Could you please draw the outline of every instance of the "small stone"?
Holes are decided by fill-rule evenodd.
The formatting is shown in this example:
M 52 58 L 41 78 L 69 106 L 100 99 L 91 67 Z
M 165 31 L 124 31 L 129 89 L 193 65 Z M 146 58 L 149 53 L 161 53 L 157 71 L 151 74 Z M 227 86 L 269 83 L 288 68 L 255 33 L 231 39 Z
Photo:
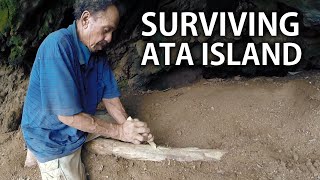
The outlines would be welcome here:
M 281 178 L 282 177 L 278 176 L 274 178 L 272 179 L 274 180 L 281 180 Z
M 265 79 L 269 82 L 272 82 L 275 81 L 271 78 L 270 78 Z
M 222 176 L 225 172 L 222 170 L 218 170 L 217 172 L 218 174 L 222 174 Z
M 242 79 L 241 78 L 240 76 L 236 76 L 235 75 L 234 80 L 238 81 Z
M 104 167 L 104 165 L 101 165 L 98 169 L 98 171 L 102 171 Z
M 295 172 L 291 169 L 290 171 L 289 169 L 289 173 L 293 173 Z
M 177 133 L 180 137 L 182 135 L 182 131 L 178 130 L 180 131 L 177 131 Z
M 299 158 L 297 154 L 295 154 L 297 153 L 293 154 L 293 157 L 294 161 L 298 161 Z
M 319 160 L 315 160 L 314 165 L 313 163 L 314 167 L 318 168 L 319 166 L 320 168 L 320 164 Z

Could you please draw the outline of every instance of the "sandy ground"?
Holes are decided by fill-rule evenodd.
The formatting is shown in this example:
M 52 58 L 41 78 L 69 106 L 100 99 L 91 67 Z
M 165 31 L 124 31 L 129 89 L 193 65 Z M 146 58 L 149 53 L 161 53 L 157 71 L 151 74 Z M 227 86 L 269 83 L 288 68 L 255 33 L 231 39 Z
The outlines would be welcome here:
M 252 79 L 238 78 L 226 80 L 217 79 L 205 80 L 180 88 L 163 91 L 154 91 L 131 93 L 122 97 L 130 115 L 137 117 L 148 123 L 155 137 L 155 141 L 158 145 L 173 147 L 192 147 L 222 149 L 229 152 L 218 162 L 198 162 L 184 163 L 172 161 L 154 162 L 149 162 L 128 160 L 112 156 L 97 155 L 85 150 L 81 153 L 88 173 L 88 178 L 92 180 L 109 179 L 200 179 L 272 179 L 276 180 L 285 179 L 320 179 L 320 90 L 320 78 L 319 73 L 313 73 L 281 78 L 272 78 L 260 77 Z M 0 173 L 3 179 L 39 179 L 40 175 L 37 168 L 23 168 L 25 153 L 23 140 L 20 131 L 0 135 L 0 160 L 1 164 Z

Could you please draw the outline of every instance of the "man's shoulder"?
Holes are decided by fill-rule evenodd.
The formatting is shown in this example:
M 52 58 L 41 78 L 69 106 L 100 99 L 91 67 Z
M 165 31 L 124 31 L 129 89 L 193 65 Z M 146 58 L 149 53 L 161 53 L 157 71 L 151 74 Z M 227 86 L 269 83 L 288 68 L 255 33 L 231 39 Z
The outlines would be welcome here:
M 72 34 L 68 29 L 64 28 L 59 30 L 58 30 L 49 34 L 42 43 L 41 46 L 48 46 L 52 47 L 57 46 L 61 46 L 65 48 L 72 46 L 73 42 Z
M 37 55 L 37 59 L 41 59 L 44 62 L 54 59 L 57 60 L 54 62 L 67 62 L 69 63 L 74 61 L 69 61 L 70 60 L 74 60 L 74 55 L 76 51 L 76 45 L 75 45 L 72 33 L 67 29 L 60 29 L 48 35 L 45 39 L 41 44 L 38 50 Z M 56 61 L 60 59 L 61 61 Z

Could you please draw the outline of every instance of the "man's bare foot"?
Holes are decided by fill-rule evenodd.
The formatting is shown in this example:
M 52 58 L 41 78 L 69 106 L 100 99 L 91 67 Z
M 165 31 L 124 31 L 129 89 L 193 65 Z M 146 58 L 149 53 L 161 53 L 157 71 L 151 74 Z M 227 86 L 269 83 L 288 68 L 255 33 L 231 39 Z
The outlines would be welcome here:
M 32 152 L 28 149 L 27 148 L 27 153 L 25 162 L 24 167 L 29 167 L 27 168 L 34 167 L 37 165 L 37 161 L 35 157 Z

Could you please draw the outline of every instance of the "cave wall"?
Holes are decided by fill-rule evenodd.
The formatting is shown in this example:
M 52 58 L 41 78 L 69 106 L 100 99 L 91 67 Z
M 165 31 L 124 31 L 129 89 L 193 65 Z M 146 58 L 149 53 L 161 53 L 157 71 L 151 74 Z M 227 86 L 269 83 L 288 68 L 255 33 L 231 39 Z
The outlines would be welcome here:
M 122 85 L 132 87 L 144 87 L 149 84 L 158 79 L 161 83 L 161 77 L 171 71 L 181 71 L 181 67 L 171 66 L 158 66 L 148 65 L 144 67 L 140 66 L 141 61 L 146 43 L 151 42 L 155 43 L 164 42 L 174 42 L 178 43 L 185 42 L 189 43 L 194 58 L 198 67 L 188 67 L 196 70 L 195 74 L 197 74 L 200 65 L 202 69 L 202 74 L 204 78 L 221 77 L 227 77 L 237 75 L 249 76 L 249 77 L 262 75 L 267 76 L 286 76 L 288 71 L 296 71 L 314 69 L 320 68 L 319 64 L 320 50 L 320 19 L 319 15 L 320 11 L 320 3 L 315 0 L 303 1 L 305 0 L 273 0 L 269 1 L 259 0 L 252 1 L 248 0 L 241 0 L 237 1 L 231 0 L 218 1 L 206 0 L 189 1 L 181 0 L 166 0 L 153 2 L 153 7 L 149 6 L 145 6 L 136 12 L 127 11 L 130 14 L 134 14 L 135 19 L 129 21 L 138 23 L 132 28 L 127 28 L 123 26 L 119 28 L 122 39 L 114 42 L 113 46 L 107 52 L 113 63 L 117 77 Z M 216 11 L 225 12 L 232 11 L 239 14 L 246 11 L 255 12 L 277 12 L 281 14 L 292 11 L 299 11 L 300 33 L 299 37 L 287 37 L 281 34 L 276 37 L 271 37 L 267 35 L 264 37 L 234 37 L 230 30 L 225 37 L 220 37 L 217 33 L 210 37 L 206 37 L 202 34 L 197 37 L 188 36 L 184 37 L 179 36 L 178 34 L 172 37 L 165 37 L 158 33 L 154 36 L 149 38 L 141 37 L 141 33 L 144 28 L 141 21 L 141 16 L 145 10 L 160 12 L 169 12 L 178 11 L 176 12 L 190 11 L 194 12 L 203 11 L 209 14 Z M 261 50 L 261 42 L 267 42 L 271 43 L 280 42 L 294 42 L 300 45 L 304 56 L 298 65 L 290 67 L 282 66 L 256 66 L 252 65 L 242 66 L 235 66 L 203 67 L 200 60 L 201 50 L 200 44 L 205 42 L 214 43 L 218 41 L 223 42 L 232 42 L 237 50 L 234 57 L 243 57 L 243 50 L 248 42 L 254 42 Z M 157 53 L 160 57 L 160 61 L 164 62 L 164 54 L 163 49 L 157 49 Z M 171 51 L 171 59 L 175 59 L 179 49 L 176 48 Z M 168 18 L 167 25 L 171 24 L 170 18 Z M 144 5 L 138 4 L 138 8 Z M 122 31 L 126 32 L 124 35 Z M 182 78 L 186 77 L 181 75 Z
M 262 42 L 276 42 L 293 41 L 298 43 L 303 49 L 303 59 L 299 66 L 289 68 L 285 67 L 256 67 L 252 66 L 240 67 L 204 67 L 205 76 L 209 77 L 219 75 L 219 72 L 225 72 L 222 76 L 237 74 L 252 75 L 285 75 L 287 71 L 301 69 L 319 68 L 320 46 L 320 2 L 316 0 L 273 0 L 269 1 L 259 0 L 240 0 L 236 1 L 232 0 L 217 1 L 207 0 L 197 0 L 193 1 L 181 0 L 150 0 L 146 1 L 130 0 L 121 0 L 126 12 L 122 18 L 118 30 L 115 34 L 114 40 L 108 49 L 107 52 L 121 86 L 142 87 L 150 82 L 159 73 L 172 70 L 176 67 L 152 66 L 141 67 L 140 65 L 145 45 L 148 42 L 189 42 L 193 52 L 197 53 L 200 43 L 207 42 L 212 43 L 218 40 L 226 42 L 234 42 L 236 47 L 242 47 L 247 43 L 252 41 L 259 45 Z M 141 33 L 144 27 L 141 21 L 142 14 L 148 11 L 162 12 L 183 11 L 203 11 L 209 14 L 214 11 L 231 11 L 235 12 L 250 11 L 260 11 L 269 12 L 276 11 L 280 13 L 291 11 L 300 11 L 300 16 L 301 32 L 299 37 L 293 39 L 285 36 L 271 37 L 256 37 L 252 38 L 244 37 L 239 38 L 235 37 L 230 33 L 225 37 L 221 37 L 214 35 L 208 38 L 201 35 L 198 37 L 181 37 L 177 36 L 169 37 L 164 37 L 158 34 L 150 38 L 142 38 Z M 66 27 L 73 21 L 72 6 L 74 0 L 68 1 L 58 0 L 54 1 L 36 0 L 32 1 L 18 0 L 0 0 L 0 62 L 16 66 L 23 66 L 30 69 L 38 47 L 42 41 L 49 33 L 62 27 Z M 176 55 L 177 49 L 171 54 Z M 160 48 L 158 53 L 163 54 Z M 172 23 L 168 20 L 168 24 Z
M 28 65 L 32 64 L 36 51 L 40 44 L 49 33 L 61 27 L 66 26 L 66 19 L 72 19 L 72 7 L 73 1 L 66 1 L 60 0 L 54 1 L 36 0 L 32 1 L 18 0 L 0 0 L 0 35 L 1 51 L 0 58 L 1 62 L 5 62 L 11 65 Z

